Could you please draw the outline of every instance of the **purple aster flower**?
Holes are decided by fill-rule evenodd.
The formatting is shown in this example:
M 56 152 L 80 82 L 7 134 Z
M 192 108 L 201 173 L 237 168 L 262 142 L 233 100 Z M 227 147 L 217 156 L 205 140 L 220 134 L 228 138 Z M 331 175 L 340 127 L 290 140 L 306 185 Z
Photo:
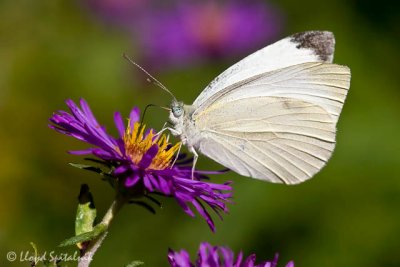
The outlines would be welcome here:
M 163 67 L 173 65 L 180 66 L 211 59 L 224 58 L 247 53 L 263 46 L 276 38 L 282 27 L 282 17 L 277 9 L 264 1 L 259 0 L 249 1 L 239 0 L 227 1 L 215 0 L 193 1 L 169 1 L 168 5 L 156 0 L 148 1 L 146 5 L 142 3 L 135 8 L 131 8 L 134 4 L 127 4 L 128 1 L 120 0 L 113 4 L 108 0 L 100 0 L 92 3 L 89 7 L 95 9 L 100 18 L 109 21 L 114 17 L 114 23 L 123 28 L 132 36 L 138 47 L 145 65 L 152 67 Z M 128 8 L 121 8 L 121 2 L 125 3 Z M 107 3 L 106 9 L 103 2 Z
M 175 154 L 179 147 L 179 143 L 173 146 L 169 144 L 165 135 L 158 136 L 152 129 L 146 131 L 144 126 L 139 121 L 139 109 L 135 107 L 131 111 L 127 125 L 125 126 L 121 115 L 117 112 L 114 116 L 115 124 L 120 136 L 116 138 L 107 133 L 105 128 L 98 123 L 85 100 L 81 99 L 79 108 L 72 100 L 67 100 L 66 103 L 71 112 L 59 111 L 50 118 L 51 124 L 49 126 L 56 131 L 88 143 L 94 147 L 69 153 L 80 155 L 90 154 L 98 158 L 100 162 L 110 168 L 109 173 L 102 173 L 111 179 L 111 183 L 122 192 L 130 197 L 147 196 L 152 193 L 160 194 L 174 197 L 179 204 L 187 214 L 193 217 L 194 214 L 189 204 L 193 206 L 207 222 L 213 232 L 215 230 L 214 223 L 205 205 L 213 210 L 221 217 L 220 213 L 228 211 L 226 204 L 231 197 L 231 187 L 229 183 L 219 184 L 202 181 L 207 178 L 205 174 L 221 173 L 195 170 L 194 179 L 191 178 L 191 168 L 188 164 L 190 160 L 181 155 L 174 165 Z
M 190 262 L 190 257 L 187 251 L 183 250 L 177 252 L 170 250 L 168 254 L 168 258 L 169 262 L 172 267 L 276 267 L 278 263 L 278 254 L 276 254 L 273 260 L 269 261 L 265 261 L 259 264 L 255 264 L 256 258 L 255 254 L 250 255 L 245 259 L 243 259 L 243 254 L 241 251 L 235 259 L 233 251 L 226 247 L 211 246 L 209 243 L 204 242 L 200 244 L 200 247 L 198 253 L 198 257 L 195 262 Z M 285 267 L 294 267 L 294 262 L 290 261 Z

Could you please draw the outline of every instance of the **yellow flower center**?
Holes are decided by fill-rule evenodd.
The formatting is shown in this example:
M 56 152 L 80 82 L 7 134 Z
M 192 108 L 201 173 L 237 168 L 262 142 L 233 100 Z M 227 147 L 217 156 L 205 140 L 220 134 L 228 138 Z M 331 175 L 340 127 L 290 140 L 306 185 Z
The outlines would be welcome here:
M 167 148 L 169 144 L 166 135 L 156 136 L 152 129 L 144 138 L 145 124 L 141 127 L 141 124 L 137 122 L 134 125 L 132 130 L 128 121 L 128 125 L 123 139 L 125 144 L 126 153 L 131 159 L 133 163 L 138 164 L 142 159 L 146 152 L 155 144 L 157 144 L 159 148 L 157 153 L 150 164 L 146 169 L 158 170 L 162 170 L 167 168 L 171 166 L 171 162 L 175 153 L 179 149 L 180 141 L 168 150 Z

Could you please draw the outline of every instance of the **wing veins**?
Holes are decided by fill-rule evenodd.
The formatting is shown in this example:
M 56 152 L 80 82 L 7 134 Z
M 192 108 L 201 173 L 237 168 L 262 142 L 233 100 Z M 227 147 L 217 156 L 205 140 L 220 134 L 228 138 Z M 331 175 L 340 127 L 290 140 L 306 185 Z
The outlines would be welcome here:
M 282 177 L 279 175 L 273 170 L 267 166 L 262 162 L 250 154 L 245 151 L 240 149 L 240 147 L 233 145 L 229 143 L 226 143 L 229 145 L 238 149 L 248 156 L 249 157 L 256 161 L 265 168 L 272 172 L 277 178 L 283 182 L 283 183 L 288 184 L 288 181 L 287 181 Z M 278 165 L 282 167 L 281 164 L 280 164 L 274 160 L 270 157 L 268 155 L 268 159 L 269 158 Z M 236 158 L 240 158 L 236 155 L 235 156 Z M 222 144 L 222 142 L 218 142 L 221 144 Z M 250 143 L 251 145 L 251 142 Z
M 299 133 L 295 132 L 283 131 L 256 131 L 254 132 L 249 132 L 252 133 L 271 133 L 277 136 L 278 138 L 278 134 L 282 133 L 285 134 L 285 133 L 289 134 L 293 134 L 306 137 L 317 139 L 317 140 L 329 143 L 335 143 L 335 141 L 332 141 L 328 140 L 318 137 L 312 135 Z M 217 131 L 211 130 L 203 130 L 205 131 L 209 131 L 214 133 Z M 227 132 L 236 132 L 238 131 L 234 131 L 224 130 Z M 244 138 L 242 139 L 246 140 L 248 139 Z
M 295 178 L 297 178 L 295 174 L 290 171 L 289 168 L 285 168 L 281 163 L 273 159 L 272 155 L 269 155 L 254 144 L 252 142 L 248 142 L 251 146 L 273 161 L 277 164 L 283 169 L 285 169 L 289 174 Z M 271 152 L 278 158 L 280 158 L 287 161 L 288 163 L 296 168 L 305 174 L 308 175 L 308 174 L 301 169 L 296 165 L 290 161 L 286 158 L 280 155 L 274 151 L 272 150 L 268 150 Z M 282 180 L 284 180 L 283 177 Z M 270 169 L 269 167 L 268 169 Z M 244 153 L 244 150 L 243 151 Z M 286 181 L 285 182 L 286 184 Z
M 240 162 L 241 166 L 245 168 L 251 176 L 252 174 L 253 176 L 252 170 L 247 166 L 248 165 L 244 163 L 240 160 L 237 162 Z M 221 143 L 220 144 L 225 148 L 224 152 L 226 156 L 227 155 L 227 151 L 229 151 L 229 150 L 225 144 Z M 233 156 L 239 159 L 239 158 L 236 154 L 232 153 L 229 153 Z M 229 157 L 227 157 L 232 165 L 233 166 L 235 165 Z M 257 172 L 259 172 L 258 169 Z
M 305 174 L 310 177 L 312 174 L 307 172 L 307 171 L 303 169 L 293 162 L 282 153 L 281 155 L 280 155 L 274 151 L 275 154 L 278 155 L 283 158 L 293 166 Z M 276 145 L 277 144 L 270 143 L 273 147 L 277 147 L 276 148 L 289 154 L 312 167 L 317 169 L 318 170 L 319 168 L 305 161 L 294 154 L 281 147 Z
M 278 114 L 260 119 L 258 119 L 263 121 L 268 119 L 277 118 L 279 117 L 292 115 L 294 114 L 288 113 L 284 114 Z M 307 121 L 323 123 L 332 123 L 332 121 L 326 121 L 310 119 L 297 119 L 293 120 L 290 121 Z M 232 123 L 232 121 L 223 121 L 225 122 L 216 123 L 212 125 L 212 126 L 216 128 L 221 125 L 227 124 L 228 123 Z M 314 114 L 326 115 L 326 113 L 295 113 L 295 115 L 309 115 L 311 114 L 316 115 Z M 243 118 L 241 119 L 236 119 L 235 122 L 250 121 L 255 120 L 253 119 L 247 118 Z
M 345 96 L 347 95 L 347 91 L 348 91 L 347 87 L 343 87 L 338 85 L 334 85 L 321 83 L 301 82 L 297 82 L 301 84 L 313 85 L 317 85 L 325 87 L 333 87 L 338 89 L 342 91 L 344 91 L 344 93 L 342 93 L 338 91 L 333 91 L 334 93 L 341 94 Z M 276 87 L 287 88 L 296 89 L 294 88 L 305 89 L 318 90 L 323 91 L 332 92 L 332 90 L 321 88 L 315 88 L 299 86 L 292 86 L 276 84 L 257 84 L 257 86 L 263 86 L 263 85 Z
M 272 132 L 270 133 L 277 137 L 267 140 L 257 139 L 250 139 L 250 141 L 257 141 L 264 142 L 268 142 L 272 140 L 288 140 L 294 142 L 301 143 L 318 147 L 320 149 L 324 150 L 328 152 L 330 152 L 332 151 L 324 147 L 320 146 L 316 144 L 305 142 L 300 140 L 287 138 L 283 137 L 279 137 L 275 132 Z M 217 131 L 209 130 L 204 130 L 218 135 L 223 135 L 229 137 L 233 137 L 231 138 L 243 140 L 247 142 L 249 140 L 245 138 Z M 313 155 L 308 152 L 304 150 L 300 150 L 315 157 L 320 160 L 325 161 L 325 159 L 317 157 L 318 156 Z M 335 142 L 326 141 L 322 140 L 318 140 L 320 141 L 331 144 L 334 144 Z M 299 149 L 297 148 L 293 147 L 296 149 Z
M 271 143 L 271 145 L 276 147 L 282 150 L 296 158 L 300 160 L 305 162 L 306 163 L 310 166 L 318 170 L 321 168 L 313 164 L 309 162 L 304 160 L 295 154 L 281 147 L 280 147 L 273 143 Z M 297 149 L 293 147 L 285 145 L 286 144 L 279 144 L 288 147 L 290 147 L 296 150 L 304 153 L 304 152 Z M 312 175 L 308 173 L 305 172 L 305 171 L 303 172 L 310 176 Z M 327 162 L 323 160 L 322 160 L 320 161 Z M 314 158 L 319 159 L 319 158 L 314 157 Z
M 310 126 L 303 126 L 291 124 L 285 124 L 273 122 L 267 122 L 268 124 L 282 126 L 289 126 L 302 128 L 311 129 L 315 129 L 320 130 L 326 132 L 332 133 L 332 131 L 326 130 L 321 128 Z M 310 120 L 305 120 L 308 121 Z M 292 119 L 291 121 L 293 121 Z
M 247 142 L 248 141 L 256 141 L 265 142 L 269 143 L 270 140 L 275 140 L 279 139 L 283 140 L 283 139 L 287 140 L 315 146 L 326 151 L 331 152 L 329 149 L 327 149 L 324 147 L 311 143 L 306 142 L 299 140 L 281 137 L 276 134 L 276 132 L 268 132 L 277 137 L 273 138 L 272 138 L 268 140 L 256 139 L 248 139 L 238 136 L 233 135 L 226 133 L 221 132 L 212 130 L 203 130 L 206 131 L 219 135 L 222 135 L 236 139 L 239 139 Z M 318 139 L 313 137 L 307 136 L 305 137 L 313 138 L 326 143 L 331 144 L 335 144 L 335 141 L 327 141 Z M 324 161 L 325 160 L 321 158 L 317 158 L 319 159 Z M 291 133 L 288 134 L 292 134 L 296 135 L 297 134 Z
M 315 97 L 323 98 L 337 103 L 342 104 L 344 103 L 344 101 L 337 99 L 325 96 L 309 94 L 307 93 L 301 93 L 299 92 L 295 94 L 300 95 Z M 280 95 L 291 95 L 294 93 L 280 93 Z M 319 107 L 323 108 L 320 106 L 319 106 Z
M 318 147 L 319 149 L 327 151 L 329 153 L 333 152 L 332 151 L 321 146 L 319 146 L 315 144 L 308 143 L 303 141 L 286 138 L 279 138 L 282 140 L 288 140 L 294 142 L 305 144 Z M 323 158 L 319 157 L 318 156 L 311 153 L 305 150 L 302 150 L 297 147 L 290 145 L 286 145 L 290 147 L 291 147 L 296 150 L 303 152 L 311 156 L 324 162 L 326 162 L 327 161 Z M 273 140 L 277 140 L 275 139 L 270 139 Z
M 332 131 L 326 130 L 321 128 L 310 126 L 303 126 L 292 124 L 286 124 L 278 123 L 274 122 L 266 121 L 263 119 L 255 119 L 249 121 L 261 121 L 266 123 L 270 125 L 285 126 L 290 126 L 294 127 L 310 129 L 314 129 L 319 130 L 324 132 L 333 133 Z M 263 130 L 265 131 L 251 131 L 253 132 L 240 131 L 240 132 L 247 133 L 253 133 L 268 132 L 272 132 L 274 131 L 269 131 Z M 234 130 L 225 129 L 224 131 L 231 132 L 239 132 Z M 291 121 L 293 121 L 292 119 Z M 307 119 L 306 121 L 308 121 Z
M 207 106 L 209 106 L 216 101 L 227 94 L 232 92 L 239 88 L 244 86 L 252 82 L 256 81 L 260 79 L 268 76 L 272 79 L 275 76 L 280 77 L 281 75 L 280 71 L 283 69 L 287 70 L 294 66 L 290 66 L 284 68 L 272 71 L 262 73 L 251 77 L 228 86 L 210 97 L 210 101 Z M 301 68 L 298 70 L 293 68 L 298 71 L 293 74 L 295 74 L 321 65 L 324 63 L 315 63 L 315 64 L 308 66 L 305 68 Z M 281 80 L 282 81 L 277 81 L 280 82 L 289 80 L 292 78 L 291 76 L 290 79 L 286 78 Z M 294 65 L 295 66 L 300 66 L 308 63 L 300 63 L 302 64 Z M 197 108 L 203 107 L 204 103 L 199 107 Z

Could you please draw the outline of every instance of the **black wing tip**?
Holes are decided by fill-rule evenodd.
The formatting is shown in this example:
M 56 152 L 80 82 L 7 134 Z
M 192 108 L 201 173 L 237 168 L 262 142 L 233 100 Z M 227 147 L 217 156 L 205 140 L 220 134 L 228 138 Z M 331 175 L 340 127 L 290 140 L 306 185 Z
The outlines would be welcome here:
M 290 37 L 290 41 L 297 44 L 296 48 L 300 49 L 304 48 L 308 49 L 312 49 L 314 53 L 318 56 L 321 61 L 326 62 L 332 62 L 333 58 L 335 43 L 335 39 L 333 33 L 328 31 L 305 31 L 307 32 L 302 32 L 294 34 Z

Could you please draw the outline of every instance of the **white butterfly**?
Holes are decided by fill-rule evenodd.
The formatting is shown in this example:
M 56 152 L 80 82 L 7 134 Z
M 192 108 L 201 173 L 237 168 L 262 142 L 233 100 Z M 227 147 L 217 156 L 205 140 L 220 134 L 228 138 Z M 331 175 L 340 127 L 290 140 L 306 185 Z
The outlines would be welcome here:
M 178 136 L 194 155 L 194 169 L 198 156 L 197 151 L 236 172 L 242 175 L 275 183 L 296 184 L 309 179 L 325 165 L 334 150 L 335 142 L 336 125 L 350 85 L 350 71 L 349 67 L 332 64 L 335 40 L 332 32 L 311 31 L 292 35 L 260 50 L 250 55 L 226 70 L 211 82 L 197 98 L 192 105 L 186 105 L 174 99 L 171 105 L 170 118 L 174 128 L 169 128 L 174 136 Z

